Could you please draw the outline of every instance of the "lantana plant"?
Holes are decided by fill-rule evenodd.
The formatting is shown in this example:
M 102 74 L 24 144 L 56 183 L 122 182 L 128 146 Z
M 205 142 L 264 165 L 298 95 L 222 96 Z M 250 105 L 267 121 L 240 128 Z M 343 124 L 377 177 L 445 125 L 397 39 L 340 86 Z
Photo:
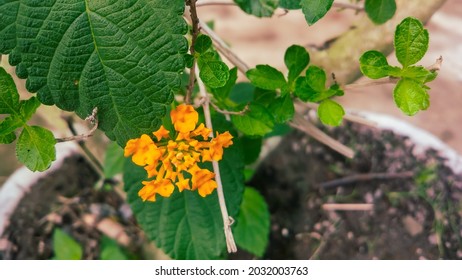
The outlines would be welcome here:
M 336 78 L 315 62 L 316 54 L 299 45 L 289 46 L 284 55 L 285 71 L 266 64 L 249 67 L 197 13 L 198 7 L 217 4 L 213 1 L 189 0 L 129 0 L 123 1 L 61 0 L 44 2 L 29 0 L 0 0 L 0 52 L 14 68 L 18 78 L 26 79 L 26 89 L 34 95 L 21 101 L 12 76 L 0 67 L 0 114 L 5 115 L 0 122 L 0 143 L 9 144 L 16 141 L 17 158 L 33 171 L 45 171 L 55 159 L 55 146 L 64 141 L 85 140 L 98 127 L 118 146 L 110 154 L 119 154 L 124 161 L 121 171 L 128 202 L 148 238 L 173 259 L 218 259 L 236 251 L 238 246 L 260 257 L 264 255 L 270 229 L 270 215 L 264 199 L 255 189 L 244 184 L 258 161 L 263 142 L 272 136 L 283 135 L 293 128 L 303 131 L 322 141 L 327 142 L 346 157 L 353 157 L 353 151 L 339 143 L 320 130 L 303 115 L 307 109 L 316 110 L 321 124 L 335 126 L 353 118 L 336 99 L 358 84 Z M 441 60 L 429 67 L 417 65 L 428 49 L 429 35 L 419 19 L 412 17 L 393 18 L 396 10 L 395 0 L 365 0 L 364 5 L 339 3 L 332 1 L 276 1 L 230 0 L 227 4 L 238 6 L 245 12 L 258 17 L 269 17 L 279 10 L 291 14 L 292 10 L 300 10 L 304 15 L 308 25 L 313 25 L 334 7 L 365 11 L 374 29 L 386 21 L 395 27 L 394 42 L 397 58 L 403 67 L 390 66 L 382 51 L 361 48 L 380 45 L 373 42 L 356 47 L 364 54 L 355 56 L 356 69 L 376 81 L 368 84 L 396 83 L 393 96 L 398 108 L 410 116 L 429 107 L 428 83 L 436 78 Z M 55 106 L 89 120 L 94 128 L 86 135 L 58 139 L 46 128 L 28 124 L 40 105 Z

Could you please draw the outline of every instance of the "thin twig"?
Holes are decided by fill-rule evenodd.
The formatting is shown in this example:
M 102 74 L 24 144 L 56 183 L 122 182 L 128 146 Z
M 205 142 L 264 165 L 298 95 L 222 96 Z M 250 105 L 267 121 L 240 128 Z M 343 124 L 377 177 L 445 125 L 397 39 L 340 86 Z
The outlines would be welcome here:
M 185 97 L 185 104 L 192 104 L 192 95 L 195 83 L 195 74 L 196 62 L 194 57 L 195 55 L 195 46 L 196 40 L 199 34 L 199 20 L 196 9 L 196 0 L 187 0 L 186 3 L 190 8 L 190 13 L 192 29 L 192 36 L 190 48 L 190 53 L 194 60 L 191 69 L 189 78 L 189 82 Z
M 374 205 L 369 203 L 353 204 L 344 204 L 328 203 L 322 205 L 322 209 L 326 211 L 371 211 L 374 209 Z
M 91 161 L 93 162 L 100 173 L 103 172 L 104 168 L 100 162 L 88 148 L 86 145 L 84 140 L 88 139 L 96 130 L 98 126 L 98 120 L 96 116 L 97 114 L 97 109 L 96 106 L 93 110 L 91 115 L 85 119 L 94 125 L 90 131 L 86 134 L 78 135 L 77 131 L 74 126 L 73 118 L 69 117 L 65 118 L 67 124 L 69 129 L 73 135 L 72 137 L 58 138 L 56 140 L 57 142 L 76 141 Z
M 296 114 L 294 117 L 293 121 L 290 122 L 289 125 L 309 135 L 314 138 L 318 141 L 326 145 L 332 149 L 343 155 L 348 158 L 353 158 L 355 153 L 352 149 L 344 145 L 326 134 L 310 122 L 306 120 L 300 115 Z
M 217 185 L 217 191 L 219 202 L 221 212 L 224 226 L 224 231 L 227 247 L 228 253 L 233 253 L 237 251 L 237 247 L 236 246 L 231 228 L 231 226 L 234 222 L 234 219 L 228 215 L 221 178 L 220 173 L 219 165 L 217 161 L 212 161 L 213 169 L 215 174 L 215 178 Z M 199 76 L 197 72 L 196 74 L 201 96 L 205 99 L 203 107 L 206 125 L 211 131 L 210 135 L 213 139 L 213 126 L 211 118 L 208 96 L 205 86 Z M 198 69 L 195 70 L 198 72 Z
M 227 115 L 244 115 L 249 109 L 248 105 L 244 106 L 246 107 L 240 111 L 230 111 L 224 110 L 220 108 L 215 104 L 212 102 L 210 102 L 210 104 L 215 110 L 216 111 L 222 114 Z
M 349 84 L 343 86 L 343 90 L 347 91 L 350 90 L 360 89 L 366 87 L 374 86 L 378 85 L 391 84 L 396 84 L 399 80 L 398 78 L 388 77 L 386 78 L 379 79 L 375 80 L 371 80 Z
M 415 172 L 409 171 L 404 172 L 392 173 L 376 173 L 356 174 L 338 179 L 333 180 L 319 184 L 319 187 L 325 189 L 331 189 L 336 187 L 355 183 L 357 182 L 361 182 L 375 180 L 403 179 L 413 178 Z
M 215 46 L 219 52 L 225 56 L 231 63 L 237 67 L 239 71 L 240 71 L 244 74 L 251 68 L 235 54 L 227 45 L 212 29 L 208 27 L 208 25 L 201 21 L 199 21 L 199 25 L 203 33 L 206 34 L 211 37 L 212 41 L 213 41 Z

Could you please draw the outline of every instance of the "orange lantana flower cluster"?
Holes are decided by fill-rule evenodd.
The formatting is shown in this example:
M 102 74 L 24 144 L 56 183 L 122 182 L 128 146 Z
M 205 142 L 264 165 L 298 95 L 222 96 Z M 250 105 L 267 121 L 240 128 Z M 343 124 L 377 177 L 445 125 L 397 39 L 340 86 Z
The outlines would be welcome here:
M 179 191 L 188 190 L 197 190 L 200 195 L 204 197 L 212 193 L 217 186 L 214 173 L 198 166 L 198 162 L 217 161 L 222 160 L 223 149 L 233 144 L 232 140 L 233 136 L 228 132 L 221 134 L 217 133 L 216 137 L 209 140 L 212 131 L 205 127 L 202 122 L 198 127 L 198 114 L 192 106 L 183 104 L 176 107 L 170 114 L 175 131 L 169 131 L 163 126 L 153 133 L 157 141 L 145 133 L 139 138 L 128 140 L 123 153 L 126 157 L 131 156 L 134 163 L 143 167 L 147 172 L 148 178 L 156 178 L 150 181 L 142 181 L 143 187 L 137 194 L 145 201 L 156 201 L 156 193 L 164 197 L 168 197 L 173 193 L 175 184 Z

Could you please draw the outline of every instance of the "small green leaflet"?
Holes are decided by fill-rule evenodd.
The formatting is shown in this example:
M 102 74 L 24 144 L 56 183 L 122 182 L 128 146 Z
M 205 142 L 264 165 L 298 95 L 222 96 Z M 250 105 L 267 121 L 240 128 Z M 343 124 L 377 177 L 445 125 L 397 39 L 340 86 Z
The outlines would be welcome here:
M 278 4 L 279 0 L 234 0 L 235 3 L 244 11 L 249 14 L 256 15 L 254 16 L 261 17 L 270 17 L 272 16 L 274 11 L 278 6 Z
M 374 23 L 378 24 L 382 24 L 392 18 L 396 11 L 396 4 L 395 0 L 365 0 L 365 10 L 368 16 Z
M 399 81 L 394 90 L 393 94 L 396 105 L 406 114 L 410 116 L 415 115 L 418 111 L 427 109 L 429 105 L 429 96 L 422 84 L 417 83 L 409 78 L 404 78 Z
M 360 58 L 360 69 L 363 74 L 368 77 L 372 79 L 377 79 L 385 77 L 389 75 L 389 69 L 390 67 L 385 56 L 379 51 L 372 50 L 364 53 Z
M 341 123 L 345 114 L 345 112 L 342 106 L 333 100 L 327 99 L 320 103 L 320 104 L 317 111 L 318 115 L 318 116 L 323 124 L 334 126 L 339 126 Z
M 295 114 L 295 110 L 292 98 L 291 98 L 290 94 L 286 94 L 285 96 L 278 97 L 277 99 L 270 104 L 268 109 L 273 115 L 276 123 L 284 123 L 291 120 Z
M 280 89 L 287 85 L 286 81 L 283 74 L 278 70 L 268 65 L 257 65 L 255 69 L 250 69 L 246 74 L 247 77 L 255 86 L 263 89 L 272 90 Z
M 197 61 L 200 69 L 199 75 L 204 84 L 211 88 L 217 88 L 225 86 L 228 80 L 230 75 L 228 66 L 224 63 L 216 58 L 215 54 L 212 52 L 207 52 L 202 55 L 200 55 Z
M 273 116 L 264 106 L 257 103 L 250 103 L 247 112 L 243 115 L 232 115 L 231 120 L 236 128 L 245 134 L 251 136 L 262 136 L 272 131 L 274 124 L 274 120 Z
M 429 40 L 429 36 L 428 31 L 424 28 L 422 23 L 416 18 L 408 17 L 403 20 L 397 27 L 395 33 L 394 44 L 397 58 L 400 63 L 405 67 L 414 64 L 422 59 L 426 52 L 428 48 Z
M 210 37 L 206 35 L 202 34 L 200 34 L 197 38 L 194 47 L 196 52 L 200 53 L 204 53 L 211 48 L 212 44 L 212 41 Z
M 301 0 L 300 3 L 306 20 L 309 25 L 313 25 L 315 23 L 320 19 L 325 16 L 325 15 L 330 9 L 334 1 L 335 0 Z
M 0 114 L 18 114 L 19 108 L 19 95 L 17 91 L 16 86 L 12 77 L 7 73 L 3 67 L 0 67 Z
M 309 64 L 310 58 L 308 53 L 304 47 L 296 45 L 292 45 L 286 50 L 284 58 L 285 65 L 286 65 L 289 71 L 288 76 L 288 80 L 290 86 L 295 80 Z
M 25 164 L 31 171 L 43 171 L 49 168 L 49 167 L 56 157 L 55 145 L 56 141 L 52 133 L 48 130 L 42 127 L 25 125 L 16 145 L 16 153 L 18 160 Z
M 237 218 L 237 224 L 234 230 L 234 234 L 235 240 L 238 246 L 259 257 L 262 257 L 268 244 L 270 228 L 270 215 L 267 204 L 262 196 L 254 188 L 246 187 L 244 193 L 244 195 L 239 214 Z
M 318 102 L 322 101 L 333 96 L 339 96 L 343 95 L 343 92 L 337 84 L 333 84 L 328 88 L 326 88 L 326 75 L 323 69 L 316 66 L 311 66 L 307 69 L 305 78 L 302 76 L 297 79 L 295 85 L 295 95 L 303 101 Z
M 59 228 L 55 228 L 53 234 L 53 249 L 54 255 L 53 259 L 58 260 L 81 260 L 83 256 L 83 250 L 80 244 L 75 241 L 72 237 Z

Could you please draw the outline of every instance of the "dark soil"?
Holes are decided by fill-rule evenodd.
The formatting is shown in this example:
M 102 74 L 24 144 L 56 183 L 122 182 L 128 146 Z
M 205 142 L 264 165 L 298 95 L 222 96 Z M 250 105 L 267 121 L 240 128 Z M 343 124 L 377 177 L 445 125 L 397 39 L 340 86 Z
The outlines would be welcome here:
M 345 126 L 328 132 L 336 139 L 358 151 L 355 160 L 349 160 L 298 132 L 291 133 L 262 163 L 249 185 L 256 186 L 266 198 L 271 212 L 271 236 L 265 259 L 307 259 L 311 258 L 328 259 L 462 259 L 461 216 L 462 178 L 454 174 L 444 164 L 444 160 L 434 151 L 428 150 L 424 156 L 414 156 L 411 142 L 390 132 L 381 132 L 357 126 Z M 53 257 L 52 240 L 53 229 L 59 227 L 73 236 L 84 247 L 84 259 L 98 259 L 102 233 L 95 227 L 84 222 L 83 215 L 97 212 L 99 219 L 109 218 L 122 226 L 132 241 L 128 250 L 134 255 L 139 255 L 144 238 L 135 221 L 125 210 L 127 205 L 115 191 L 98 189 L 98 175 L 83 158 L 76 156 L 67 160 L 60 171 L 38 182 L 22 201 L 11 219 L 11 223 L 0 239 L 7 240 L 8 246 L 0 252 L 0 259 L 49 259 Z M 396 173 L 412 170 L 414 176 L 405 178 L 370 179 L 323 189 L 321 183 L 355 174 Z M 373 204 L 373 211 L 326 211 L 322 206 L 327 203 Z M 254 258 L 241 250 L 231 258 Z
M 364 127 L 348 125 L 328 132 L 334 137 L 356 151 L 354 160 L 349 160 L 298 132 L 291 133 L 268 157 L 259 168 L 249 185 L 257 187 L 267 200 L 271 214 L 271 240 L 265 258 L 270 259 L 432 259 L 462 259 L 462 203 L 462 176 L 454 174 L 445 164 L 445 160 L 434 150 L 427 150 L 425 155 L 417 156 L 413 154 L 414 145 L 407 139 L 387 131 L 370 130 Z M 321 186 L 323 182 L 356 174 L 391 173 L 410 172 L 414 174 L 411 178 L 390 178 L 379 180 L 367 180 L 325 188 Z M 326 203 L 336 203 L 373 204 L 373 211 L 324 211 L 321 206 Z

